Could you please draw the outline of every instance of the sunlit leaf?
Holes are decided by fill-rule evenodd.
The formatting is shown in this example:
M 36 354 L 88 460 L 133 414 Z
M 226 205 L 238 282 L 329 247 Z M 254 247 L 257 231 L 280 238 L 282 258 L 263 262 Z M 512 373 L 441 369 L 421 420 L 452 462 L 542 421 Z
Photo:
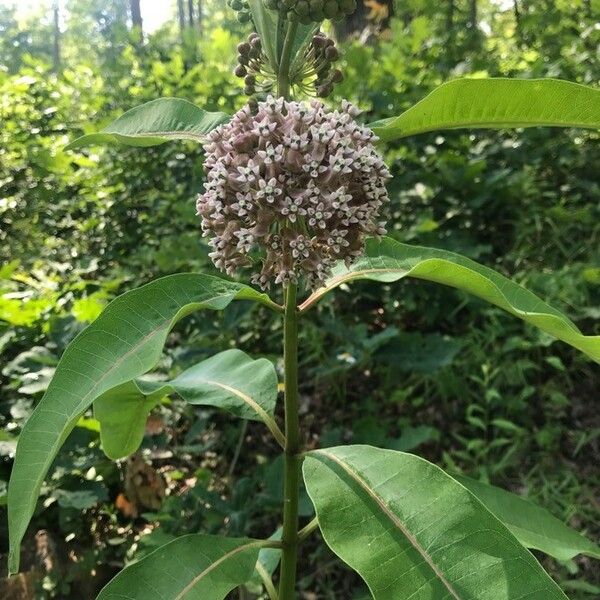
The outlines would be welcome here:
M 559 587 L 544 571 L 529 551 L 523 547 L 504 525 L 461 485 L 436 466 L 414 455 L 366 446 L 347 446 L 314 451 L 307 455 L 303 468 L 307 490 L 315 506 L 320 529 L 326 542 L 336 554 L 363 577 L 375 600 L 436 600 L 440 599 L 469 600 L 512 600 L 525 597 L 543 600 L 566 599 Z
M 49 387 L 27 422 L 20 436 L 9 486 L 9 539 L 10 543 L 9 570 L 17 573 L 19 562 L 19 546 L 33 512 L 43 479 L 58 450 L 83 413 L 95 399 L 108 390 L 144 374 L 156 365 L 167 335 L 176 322 L 193 311 L 201 309 L 222 309 L 235 299 L 249 299 L 273 306 L 268 297 L 247 286 L 200 274 L 179 274 L 161 278 L 115 299 L 95 321 L 76 337 L 63 354 Z
M 375 122 L 368 125 L 382 141 L 387 141 L 426 132 L 448 129 L 469 128 L 499 128 L 544 126 L 600 129 L 600 89 L 556 79 L 540 79 L 526 80 L 497 78 L 481 79 L 464 78 L 448 82 L 438 87 L 422 100 L 398 116 Z
M 94 401 L 94 413 L 101 425 L 101 439 L 104 452 L 112 459 L 122 458 L 136 451 L 142 440 L 148 414 L 166 394 L 177 393 L 185 400 L 193 404 L 213 406 L 226 410 L 241 418 L 264 421 L 268 426 L 274 427 L 273 415 L 277 394 L 277 375 L 273 364 L 265 359 L 254 360 L 240 350 L 231 349 L 220 353 L 186 370 L 170 381 L 160 381 L 144 379 L 135 379 L 108 391 Z M 275 428 L 283 444 L 282 433 Z
M 132 146 L 145 147 L 161 144 L 171 140 L 184 139 L 201 142 L 205 139 L 206 134 L 219 125 L 228 121 L 229 115 L 219 112 L 208 112 L 183 99 L 173 98 L 160 98 L 136 107 L 126 112 L 103 130 L 97 133 L 88 134 L 76 139 L 66 146 L 67 150 L 95 144 L 120 143 Z
M 561 312 L 544 302 L 533 293 L 496 272 L 458 254 L 438 249 L 407 245 L 388 238 L 367 240 L 365 252 L 350 268 L 340 265 L 335 268 L 332 278 L 303 303 L 302 310 L 306 309 L 327 292 L 345 282 L 357 279 L 370 279 L 383 282 L 392 282 L 407 277 L 418 278 L 443 284 L 465 291 L 493 304 L 580 350 L 600 363 L 600 336 L 586 336 Z

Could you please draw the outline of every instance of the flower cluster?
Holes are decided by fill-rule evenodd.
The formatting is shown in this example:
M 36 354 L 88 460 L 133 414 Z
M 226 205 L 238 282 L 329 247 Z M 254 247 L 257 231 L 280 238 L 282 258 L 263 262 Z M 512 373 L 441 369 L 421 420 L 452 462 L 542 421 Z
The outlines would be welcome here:
M 308 24 L 312 22 L 320 22 L 326 19 L 339 20 L 353 13 L 356 8 L 356 0 L 263 0 L 267 8 L 286 14 L 291 18 L 295 18 L 304 24 Z
M 249 96 L 253 95 L 258 91 L 264 93 L 269 92 L 275 85 L 276 75 L 268 69 L 268 63 L 265 55 L 262 49 L 262 45 L 260 37 L 255 31 L 249 35 L 247 41 L 238 44 L 238 64 L 234 71 L 236 76 L 244 79 L 244 93 Z
M 321 32 L 317 32 L 312 37 L 301 55 L 300 60 L 294 61 L 290 70 L 290 85 L 296 91 L 309 96 L 327 97 L 332 93 L 334 85 L 343 81 L 343 75 L 340 69 L 333 68 L 334 63 L 339 60 L 339 52 L 335 45 L 335 41 Z M 233 70 L 235 75 L 244 80 L 244 93 L 249 96 L 257 94 L 267 94 L 275 88 L 277 76 L 270 66 L 262 47 L 261 39 L 257 32 L 252 32 L 246 40 L 238 45 L 237 67 Z
M 377 140 L 371 130 L 354 122 L 359 111 L 345 100 L 340 110 L 331 111 L 318 101 L 307 104 L 269 97 L 253 111 L 247 106 L 234 115 L 230 122 L 212 131 L 205 146 L 207 178 L 204 193 L 197 198 L 197 210 L 202 219 L 202 230 L 212 248 L 210 255 L 216 266 L 229 274 L 253 264 L 252 258 L 256 253 L 262 260 L 260 272 L 253 274 L 252 281 L 265 289 L 271 282 L 280 283 L 296 282 L 305 276 L 309 286 L 315 288 L 330 275 L 332 266 L 340 259 L 349 264 L 362 253 L 365 236 L 385 234 L 384 223 L 377 220 L 382 205 L 388 198 L 385 185 L 390 173 L 372 143 Z
M 339 52 L 336 47 L 334 40 L 321 32 L 317 32 L 312 38 L 306 50 L 298 72 L 292 74 L 293 81 L 300 87 L 306 88 L 306 80 L 312 80 L 311 83 L 319 97 L 326 97 L 330 95 L 333 90 L 334 84 L 339 83 L 343 80 L 343 75 L 340 69 L 332 69 L 333 64 L 339 59 Z M 310 94 L 309 89 L 302 89 L 303 92 Z

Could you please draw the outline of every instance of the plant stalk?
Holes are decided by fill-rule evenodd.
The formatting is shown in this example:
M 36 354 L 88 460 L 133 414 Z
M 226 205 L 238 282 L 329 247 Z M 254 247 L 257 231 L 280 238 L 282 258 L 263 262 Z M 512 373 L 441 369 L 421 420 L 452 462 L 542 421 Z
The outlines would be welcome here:
M 296 35 L 298 24 L 295 20 L 290 22 L 288 22 L 286 34 L 279 62 L 279 67 L 277 79 L 277 92 L 279 97 L 284 97 L 285 99 L 289 99 L 290 93 L 290 86 L 289 73 L 293 43 Z
M 279 587 L 279 600 L 294 600 L 295 594 L 296 572 L 299 540 L 298 531 L 298 505 L 300 481 L 300 439 L 298 405 L 298 312 L 296 304 L 297 290 L 296 284 L 288 284 L 285 291 L 284 344 L 284 384 L 285 430 L 286 443 L 284 453 L 284 495 L 281 563 Z

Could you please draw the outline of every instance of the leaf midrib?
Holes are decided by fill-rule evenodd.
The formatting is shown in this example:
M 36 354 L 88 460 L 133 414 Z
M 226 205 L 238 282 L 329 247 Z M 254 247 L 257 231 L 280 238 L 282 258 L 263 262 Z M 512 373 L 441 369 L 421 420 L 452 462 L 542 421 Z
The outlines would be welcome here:
M 439 123 L 437 122 L 433 125 L 428 125 L 424 122 L 422 126 L 407 127 L 405 128 L 400 124 L 393 122 L 380 127 L 376 126 L 372 130 L 384 141 L 386 141 L 386 134 L 393 135 L 397 132 L 400 133 L 400 137 L 404 137 L 441 129 L 449 130 L 453 129 L 470 128 L 511 128 L 543 126 L 550 127 L 554 127 L 575 128 L 583 126 L 595 126 L 594 120 L 584 121 L 571 121 L 567 122 L 531 120 L 517 120 L 495 121 L 492 123 L 489 121 L 477 121 L 465 120 L 460 122 L 452 121 Z M 396 118 L 402 120 L 402 115 Z
M 89 391 L 81 399 L 78 406 L 81 406 L 82 402 L 85 404 L 91 395 L 95 392 L 99 385 L 117 369 L 122 365 L 126 358 L 135 352 L 149 339 L 168 324 L 172 322 L 177 317 L 177 312 L 173 317 L 165 319 L 140 339 L 139 343 L 133 347 L 124 354 L 100 377 Z M 58 446 L 61 442 L 60 435 L 52 445 L 48 456 L 54 456 Z M 213 301 L 218 298 L 228 296 L 229 294 L 218 294 L 210 298 L 198 302 L 198 304 L 205 304 Z M 80 411 L 74 410 L 68 416 L 68 423 L 72 422 L 78 415 Z M 36 488 L 40 485 L 45 475 L 45 473 L 40 477 L 36 478 Z M 186 305 L 182 305 L 179 310 L 181 310 Z M 46 460 L 44 464 L 48 464 Z
M 427 552 L 397 516 L 388 507 L 382 498 L 370 487 L 367 484 L 361 476 L 336 456 L 324 450 L 317 450 L 313 453 L 325 456 L 337 464 L 371 497 L 383 513 L 404 536 L 423 559 L 455 600 L 462 600 L 452 586 Z
M 177 596 L 175 596 L 174 600 L 180 600 L 203 578 L 221 564 L 237 554 L 252 547 L 264 545 L 264 543 L 260 541 L 255 541 L 236 548 L 228 552 L 212 563 L 189 582 Z

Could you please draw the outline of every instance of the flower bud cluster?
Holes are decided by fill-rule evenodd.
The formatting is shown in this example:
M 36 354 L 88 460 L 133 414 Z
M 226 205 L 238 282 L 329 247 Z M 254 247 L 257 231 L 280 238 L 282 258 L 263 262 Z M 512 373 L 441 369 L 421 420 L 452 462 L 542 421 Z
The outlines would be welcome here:
M 236 12 L 237 20 L 241 23 L 246 23 L 250 22 L 252 18 L 248 2 L 247 0 L 227 0 L 228 6 Z
M 313 84 L 315 88 L 317 96 L 325 98 L 330 95 L 333 90 L 334 84 L 339 83 L 343 80 L 343 75 L 340 69 L 332 69 L 333 65 L 339 58 L 339 52 L 336 47 L 334 40 L 330 38 L 321 32 L 317 32 L 313 37 L 306 53 L 305 60 L 303 61 L 305 77 L 307 72 L 313 71 L 315 76 Z
M 291 19 L 295 19 L 304 24 L 308 24 L 312 22 L 320 22 L 326 19 L 339 20 L 353 13 L 356 8 L 356 0 L 263 0 L 266 7 L 287 15 Z
M 378 220 L 381 207 L 388 199 L 385 183 L 391 175 L 373 145 L 376 138 L 370 129 L 360 125 L 354 120 L 360 111 L 344 100 L 340 110 L 330 111 L 319 101 L 312 101 L 310 105 L 270 97 L 258 104 L 255 112 L 247 106 L 234 115 L 231 121 L 212 131 L 205 146 L 207 178 L 204 191 L 197 199 L 197 210 L 202 219 L 202 229 L 212 248 L 210 256 L 219 269 L 232 274 L 239 268 L 253 266 L 255 257 L 261 259 L 261 269 L 252 276 L 253 282 L 266 289 L 272 282 L 285 284 L 305 277 L 310 288 L 316 288 L 330 275 L 332 266 L 340 259 L 349 264 L 362 253 L 365 236 L 385 234 L 384 223 Z
M 245 86 L 243 91 L 247 95 L 252 96 L 258 91 L 265 93 L 270 91 L 275 86 L 275 76 L 272 72 L 267 72 L 268 66 L 268 62 L 262 50 L 262 45 L 260 37 L 255 31 L 249 35 L 247 41 L 240 43 L 237 48 L 238 52 L 238 64 L 233 73 L 238 77 L 243 78 Z

